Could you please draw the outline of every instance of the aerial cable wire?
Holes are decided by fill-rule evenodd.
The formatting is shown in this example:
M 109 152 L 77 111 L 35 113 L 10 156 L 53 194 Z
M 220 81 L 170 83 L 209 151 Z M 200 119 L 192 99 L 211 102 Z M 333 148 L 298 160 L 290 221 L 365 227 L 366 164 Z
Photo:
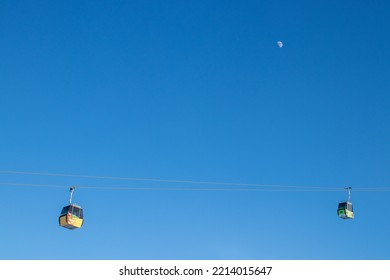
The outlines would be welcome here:
M 206 185 L 225 186 L 224 188 L 204 188 L 202 187 L 198 188 L 180 187 L 176 188 L 168 187 L 110 187 L 88 186 L 77 186 L 80 188 L 106 189 L 139 190 L 208 190 L 212 191 L 221 190 L 232 190 L 239 191 L 252 190 L 265 191 L 269 190 L 282 191 L 292 191 L 294 190 L 301 191 L 305 190 L 310 191 L 340 191 L 346 189 L 343 187 L 330 187 L 308 186 L 277 185 L 275 184 L 255 184 L 247 183 L 225 182 L 204 181 L 186 180 L 161 179 L 155 178 L 143 178 L 125 177 L 105 176 L 70 174 L 58 173 L 40 172 L 20 171 L 0 170 L 0 174 L 28 175 L 39 176 L 62 177 L 82 178 L 93 179 L 115 180 L 128 181 L 140 181 L 164 183 L 173 183 Z M 52 187 L 61 188 L 66 186 L 35 184 L 3 183 L 0 183 L 0 185 L 26 186 L 35 187 Z M 354 191 L 372 192 L 390 191 L 390 187 L 386 187 L 356 188 L 355 186 Z M 226 187 L 247 187 L 235 189 Z
M 277 188 L 208 188 L 202 187 L 198 188 L 188 187 L 129 187 L 125 186 L 121 187 L 113 186 L 90 186 L 79 185 L 75 186 L 80 189 L 115 190 L 130 190 L 153 191 L 218 191 L 247 192 L 251 191 L 264 192 L 332 192 L 345 191 L 345 188 L 328 188 L 306 189 Z M 37 187 L 48 188 L 69 188 L 69 185 L 59 185 L 24 183 L 4 182 L 0 182 L 0 186 L 25 187 L 29 187 L 33 188 Z M 390 191 L 390 188 L 354 188 L 354 192 L 383 192 Z
M 146 190 L 169 191 L 258 191 L 273 192 L 271 191 L 279 192 L 283 191 L 290 192 L 330 192 L 339 191 L 344 190 L 340 188 L 336 188 L 328 189 L 330 188 L 318 189 L 297 189 L 269 188 L 208 188 L 200 187 L 202 188 L 177 187 L 126 187 L 94 186 L 89 186 L 77 185 L 77 188 L 82 189 L 90 189 L 113 190 Z M 0 182 L 0 185 L 22 187 L 33 187 L 56 188 L 70 188 L 66 185 L 59 185 L 37 184 L 20 183 L 6 182 Z
M 163 179 L 153 178 L 142 178 L 122 177 L 106 176 L 84 175 L 73 174 L 51 173 L 28 172 L 22 171 L 12 171 L 0 170 L 0 174 L 7 174 L 28 175 L 41 176 L 64 177 L 82 178 L 95 179 L 116 180 L 129 181 L 144 181 L 166 183 L 177 183 L 188 184 L 211 185 L 231 186 L 252 187 L 272 188 L 276 188 L 307 189 L 327 189 L 329 188 L 314 186 L 294 186 L 290 185 L 256 184 L 247 183 L 225 182 L 204 181 L 186 180 Z

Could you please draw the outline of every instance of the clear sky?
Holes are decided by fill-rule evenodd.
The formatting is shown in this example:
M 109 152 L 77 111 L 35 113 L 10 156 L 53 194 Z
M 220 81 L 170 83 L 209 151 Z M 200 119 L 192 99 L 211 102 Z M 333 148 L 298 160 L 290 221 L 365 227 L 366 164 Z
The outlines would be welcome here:
M 386 0 L 370 1 L 312 1 L 308 0 L 254 1 L 147 1 L 143 0 L 93 1 L 36 1 L 2 0 L 0 6 L 0 170 L 6 170 L 123 177 L 320 187 L 335 191 L 169 191 L 165 188 L 225 188 L 218 185 L 206 185 L 13 174 L 0 174 L 2 209 L 0 232 L 0 259 L 390 259 L 390 225 L 389 192 L 357 191 L 363 189 L 390 187 L 390 2 Z M 71 231 L 58 226 L 58 215 L 69 198 L 68 185 L 80 186 L 74 194 L 74 201 L 85 209 L 85 223 L 82 229 Z M 355 220 L 340 220 L 336 214 L 337 204 L 348 197 L 343 186 L 351 186 Z M 64 187 L 16 187 L 14 183 L 55 185 Z M 162 188 L 164 190 L 118 190 L 114 187 Z M 279 39 L 285 44 L 281 49 L 276 43 Z

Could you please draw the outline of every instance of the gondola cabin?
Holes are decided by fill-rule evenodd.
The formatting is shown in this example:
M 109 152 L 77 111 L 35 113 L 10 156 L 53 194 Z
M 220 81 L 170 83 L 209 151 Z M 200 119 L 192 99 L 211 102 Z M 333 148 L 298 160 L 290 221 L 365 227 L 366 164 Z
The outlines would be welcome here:
M 351 202 L 350 201 L 347 201 L 339 203 L 337 213 L 340 218 L 345 219 L 352 219 L 354 218 L 353 207 Z
M 83 209 L 79 206 L 75 204 L 71 204 L 63 208 L 59 217 L 59 225 L 65 228 L 71 229 L 73 230 L 74 229 L 81 228 L 83 224 Z

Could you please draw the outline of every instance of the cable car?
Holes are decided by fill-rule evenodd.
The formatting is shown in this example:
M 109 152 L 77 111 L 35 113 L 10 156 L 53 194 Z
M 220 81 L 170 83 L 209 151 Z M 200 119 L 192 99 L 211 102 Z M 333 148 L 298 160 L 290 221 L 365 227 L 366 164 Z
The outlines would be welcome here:
M 71 187 L 70 190 L 70 204 L 64 207 L 63 208 L 59 217 L 59 225 L 65 228 L 70 229 L 74 229 L 81 228 L 83 224 L 84 221 L 83 216 L 83 209 L 79 206 L 75 204 L 72 204 L 72 196 L 75 189 L 75 187 Z
M 340 218 L 345 219 L 352 219 L 354 218 L 354 214 L 353 209 L 352 202 L 350 202 L 350 193 L 351 187 L 347 187 L 344 189 L 348 190 L 348 200 L 343 202 L 340 202 L 338 206 L 337 213 Z

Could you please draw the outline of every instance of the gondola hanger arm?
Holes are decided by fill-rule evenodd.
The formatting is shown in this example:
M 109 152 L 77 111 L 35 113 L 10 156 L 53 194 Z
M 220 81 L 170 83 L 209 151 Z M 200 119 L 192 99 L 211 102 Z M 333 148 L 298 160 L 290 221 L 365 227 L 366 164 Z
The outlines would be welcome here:
M 349 187 L 345 187 L 345 188 L 348 192 L 348 201 L 350 201 L 350 197 L 351 189 L 353 188 Z
M 71 186 L 73 187 L 70 187 L 70 198 L 69 201 L 71 205 L 72 203 L 72 199 L 73 193 L 76 187 L 75 186 Z

